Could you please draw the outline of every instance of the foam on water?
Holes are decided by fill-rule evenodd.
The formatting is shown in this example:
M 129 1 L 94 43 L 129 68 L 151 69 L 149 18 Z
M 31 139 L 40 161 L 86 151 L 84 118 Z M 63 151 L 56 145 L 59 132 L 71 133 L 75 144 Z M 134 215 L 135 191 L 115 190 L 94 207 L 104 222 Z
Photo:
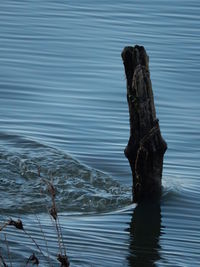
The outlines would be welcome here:
M 0 202 L 5 204 L 1 208 L 2 213 L 16 213 L 39 212 L 46 211 L 49 201 L 48 195 L 45 189 L 46 185 L 44 179 L 52 181 L 56 188 L 57 192 L 57 200 L 59 211 L 79 211 L 84 212 L 112 210 L 130 204 L 131 200 L 131 188 L 124 185 L 123 186 L 107 174 L 89 167 L 81 163 L 72 157 L 58 150 L 18 136 L 13 136 L 4 136 L 4 140 L 7 139 L 6 148 L 2 145 L 0 148 L 0 160 L 1 170 L 0 185 L 1 189 Z

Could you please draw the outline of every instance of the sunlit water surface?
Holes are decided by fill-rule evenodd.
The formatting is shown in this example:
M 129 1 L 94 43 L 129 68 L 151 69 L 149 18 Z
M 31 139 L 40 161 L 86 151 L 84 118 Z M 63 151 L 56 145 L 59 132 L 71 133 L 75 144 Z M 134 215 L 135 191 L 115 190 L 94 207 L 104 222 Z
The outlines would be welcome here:
M 72 266 L 129 266 L 133 267 L 152 266 L 199 266 L 200 258 L 200 181 L 199 177 L 200 165 L 200 112 L 199 108 L 200 96 L 199 90 L 200 78 L 200 4 L 198 0 L 184 1 L 115 1 L 111 0 L 105 1 L 9 1 L 1 0 L 0 7 L 0 154 L 0 216 L 1 224 L 10 218 L 21 218 L 27 231 L 41 247 L 48 259 L 43 257 L 30 239 L 23 233 L 11 226 L 7 228 L 6 235 L 0 232 L 0 252 L 8 263 L 12 262 L 13 266 L 24 266 L 28 257 L 34 252 L 40 260 L 40 266 L 49 266 L 48 261 L 54 266 L 60 266 L 55 256 L 60 253 L 55 228 L 47 212 L 51 202 L 46 190 L 46 180 L 53 181 L 57 191 L 56 201 L 65 245 Z M 165 157 L 163 179 L 163 194 L 160 206 L 136 206 L 131 204 L 131 172 L 123 153 L 129 137 L 128 110 L 126 100 L 125 76 L 120 54 L 125 45 L 143 44 L 150 57 L 150 68 L 157 112 L 163 136 L 169 145 Z

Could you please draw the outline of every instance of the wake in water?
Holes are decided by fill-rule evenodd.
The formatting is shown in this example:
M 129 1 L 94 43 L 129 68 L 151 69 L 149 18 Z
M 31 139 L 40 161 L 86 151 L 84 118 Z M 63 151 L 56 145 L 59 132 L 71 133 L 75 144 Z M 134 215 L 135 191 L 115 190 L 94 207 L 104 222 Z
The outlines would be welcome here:
M 44 179 L 52 181 L 57 191 L 57 204 L 59 211 L 94 212 L 103 212 L 119 208 L 131 204 L 131 188 L 120 184 L 108 175 L 100 171 L 90 168 L 68 155 L 57 150 L 30 140 L 18 136 L 1 134 L 0 157 L 0 189 L 1 193 L 0 195 L 1 211 L 3 214 L 26 213 L 46 212 L 49 201 L 49 197 L 45 192 L 45 186 Z

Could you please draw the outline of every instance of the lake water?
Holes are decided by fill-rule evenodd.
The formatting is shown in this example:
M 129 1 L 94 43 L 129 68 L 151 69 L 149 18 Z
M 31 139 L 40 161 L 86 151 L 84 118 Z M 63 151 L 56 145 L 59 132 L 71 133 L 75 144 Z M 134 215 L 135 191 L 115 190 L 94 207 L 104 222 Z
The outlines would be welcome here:
M 199 91 L 200 75 L 200 2 L 196 0 L 140 1 L 103 1 L 82 0 L 68 1 L 21 1 L 1 0 L 0 7 L 0 177 L 0 218 L 1 224 L 9 218 L 21 218 L 25 228 L 46 252 L 46 247 L 41 228 L 44 232 L 53 266 L 60 266 L 55 259 L 58 252 L 58 245 L 54 227 L 46 211 L 50 202 L 48 196 L 43 193 L 44 186 L 40 177 L 53 180 L 57 190 L 57 205 L 63 236 L 71 266 L 92 266 L 103 267 L 116 266 L 147 267 L 154 266 L 191 267 L 200 265 L 200 176 L 200 95 Z M 128 109 L 126 101 L 126 84 L 123 66 L 120 54 L 124 46 L 137 44 L 144 45 L 150 58 L 150 68 L 156 107 L 162 133 L 169 146 L 164 160 L 163 181 L 163 194 L 160 206 L 150 207 L 142 206 L 131 205 L 131 171 L 123 152 L 129 137 L 129 126 Z M 8 254 L 12 257 L 13 266 L 24 266 L 27 259 L 34 251 L 43 266 L 49 266 L 47 261 L 40 254 L 30 239 L 12 227 L 8 227 L 5 235 L 1 231 L 0 238 L 1 242 L 0 251 L 9 265 Z

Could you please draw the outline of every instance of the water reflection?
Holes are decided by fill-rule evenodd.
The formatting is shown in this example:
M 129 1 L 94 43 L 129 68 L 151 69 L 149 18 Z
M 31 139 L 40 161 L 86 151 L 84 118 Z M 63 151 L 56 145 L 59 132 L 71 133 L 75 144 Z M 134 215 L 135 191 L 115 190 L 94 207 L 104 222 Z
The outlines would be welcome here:
M 144 203 L 139 205 L 134 209 L 129 229 L 130 233 L 130 241 L 129 254 L 128 258 L 129 266 L 134 267 L 152 267 L 156 266 L 156 262 L 161 258 L 159 252 L 160 250 L 159 239 L 161 232 L 161 211 L 159 203 Z

